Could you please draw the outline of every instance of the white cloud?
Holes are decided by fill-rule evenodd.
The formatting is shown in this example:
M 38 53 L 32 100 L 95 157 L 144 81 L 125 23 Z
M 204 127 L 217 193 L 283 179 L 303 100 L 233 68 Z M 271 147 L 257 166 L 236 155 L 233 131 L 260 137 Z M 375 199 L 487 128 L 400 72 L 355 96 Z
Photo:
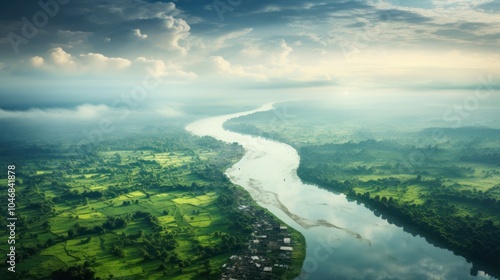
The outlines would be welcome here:
M 141 65 L 150 72 L 151 75 L 157 77 L 165 76 L 167 74 L 166 70 L 166 66 L 164 62 L 161 60 L 148 59 L 144 57 L 139 57 L 134 61 L 138 64 Z
M 149 74 L 155 77 L 175 77 L 192 79 L 197 78 L 196 74 L 192 72 L 182 70 L 180 65 L 175 64 L 171 63 L 167 64 L 162 60 L 154 59 L 150 59 L 143 57 L 138 57 L 134 62 L 135 64 L 144 68 L 144 72 Z
M 50 54 L 50 56 L 52 60 L 55 64 L 62 65 L 69 65 L 74 64 L 73 58 L 70 54 L 65 52 L 61 47 L 58 47 L 51 50 L 53 51 Z
M 81 61 L 82 66 L 89 68 L 89 70 L 98 71 L 109 69 L 121 69 L 129 67 L 131 65 L 131 61 L 123 58 L 119 58 L 107 57 L 101 54 L 97 53 L 89 53 L 80 55 Z
M 247 71 L 241 66 L 237 65 L 233 66 L 230 62 L 226 60 L 221 56 L 212 56 L 211 59 L 215 67 L 219 72 L 228 74 L 233 75 L 239 77 L 247 77 L 259 79 L 266 79 L 266 76 L 261 74 L 254 73 Z
M 267 6 L 261 11 L 264 12 L 277 12 L 281 11 L 281 8 L 275 5 L 269 5 L 271 6 Z
M 160 40 L 159 44 L 166 43 L 170 49 L 178 50 L 183 54 L 187 54 L 189 48 L 185 46 L 181 46 L 180 42 L 183 40 L 188 38 L 190 34 L 190 27 L 188 23 L 184 20 L 179 18 L 175 18 L 172 16 L 166 16 L 164 19 L 164 26 L 169 32 L 165 33 L 163 36 L 161 35 L 158 36 Z
M 76 75 L 98 75 L 102 78 L 107 77 L 123 77 L 121 78 L 132 77 L 137 78 L 148 74 L 157 77 L 173 77 L 185 79 L 195 79 L 198 77 L 196 73 L 184 70 L 182 63 L 166 62 L 161 59 L 148 58 L 140 56 L 133 60 L 120 57 L 108 57 L 99 53 L 87 53 L 76 55 L 69 54 L 61 48 L 55 48 L 50 52 L 48 60 L 41 56 L 35 56 L 30 59 L 29 64 L 22 64 L 29 67 L 24 70 L 29 71 L 34 68 L 38 68 L 49 73 L 58 74 L 63 74 L 67 76 Z
M 244 29 L 228 33 L 215 39 L 214 41 L 211 45 L 214 50 L 217 50 L 225 46 L 226 41 L 229 41 L 246 35 L 253 31 L 253 29 L 251 28 L 246 28 Z
M 141 30 L 139 29 L 134 29 L 132 30 L 134 35 L 140 39 L 145 39 L 149 36 L 146 34 L 141 34 Z
M 83 104 L 85 105 L 80 105 L 73 109 L 51 108 L 53 109 L 41 109 L 37 108 L 24 111 L 15 111 L 0 109 L 0 119 L 8 119 L 12 118 L 19 119 L 90 119 L 102 116 L 104 114 L 110 111 L 109 107 L 105 105 L 97 105 Z
M 263 52 L 258 45 L 257 45 L 251 44 L 253 45 L 250 45 L 241 50 L 241 53 L 245 56 L 253 58 L 259 57 Z
M 36 57 L 32 57 L 30 60 L 31 65 L 33 65 L 35 67 L 41 67 L 43 64 L 44 63 L 44 59 L 43 58 L 39 56 L 34 56 Z
M 253 79 L 259 81 L 268 81 L 279 80 L 280 82 L 287 81 L 328 81 L 332 80 L 333 73 L 328 61 L 322 59 L 308 60 L 304 63 L 300 64 L 289 57 L 293 50 L 284 39 L 277 42 L 272 42 L 270 46 L 266 47 L 267 52 L 259 57 L 259 61 L 256 63 L 252 60 L 244 64 L 240 64 L 232 62 L 221 56 L 211 56 L 212 66 L 220 73 L 231 76 Z M 242 53 L 251 54 L 250 49 L 241 51 Z
M 286 40 L 281 40 L 280 43 L 281 52 L 277 57 L 273 57 L 273 58 L 272 62 L 275 64 L 284 64 L 288 62 L 288 55 L 294 50 L 290 47 L 289 47 L 285 41 Z
M 35 56 L 30 59 L 30 64 L 32 67 L 44 69 L 46 71 L 59 72 L 66 75 L 89 73 L 109 73 L 109 71 L 114 71 L 126 69 L 131 66 L 131 61 L 127 59 L 118 57 L 107 57 L 99 53 L 91 53 L 81 54 L 77 56 L 74 56 L 58 46 L 50 51 L 48 60 L 41 56 Z

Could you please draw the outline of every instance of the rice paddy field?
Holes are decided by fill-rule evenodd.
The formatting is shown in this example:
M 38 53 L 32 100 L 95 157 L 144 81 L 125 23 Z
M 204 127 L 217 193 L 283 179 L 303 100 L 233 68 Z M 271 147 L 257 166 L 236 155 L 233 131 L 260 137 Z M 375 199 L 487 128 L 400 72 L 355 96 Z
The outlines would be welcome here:
M 35 154 L 27 152 L 28 147 L 20 147 L 15 162 L 17 174 L 16 180 L 17 206 L 16 275 L 22 279 L 60 279 L 71 268 L 84 273 L 88 270 L 101 279 L 216 279 L 219 274 L 219 269 L 230 256 L 239 252 L 248 234 L 247 230 L 233 224 L 239 214 L 235 200 L 226 198 L 236 197 L 236 189 L 221 172 L 242 156 L 242 147 L 235 145 L 227 145 L 210 138 L 197 138 L 181 132 L 166 134 L 161 133 L 104 142 L 88 147 L 84 154 L 75 153 L 69 145 L 63 146 L 60 150 L 40 151 Z M 7 240 L 7 231 L 1 231 L 0 239 Z M 0 184 L 6 187 L 8 178 L 2 177 Z M 1 243 L 2 252 L 7 250 L 6 242 Z M 10 158 L 1 158 L 2 163 L 12 162 Z M 231 243 L 227 243 L 228 237 L 235 237 Z

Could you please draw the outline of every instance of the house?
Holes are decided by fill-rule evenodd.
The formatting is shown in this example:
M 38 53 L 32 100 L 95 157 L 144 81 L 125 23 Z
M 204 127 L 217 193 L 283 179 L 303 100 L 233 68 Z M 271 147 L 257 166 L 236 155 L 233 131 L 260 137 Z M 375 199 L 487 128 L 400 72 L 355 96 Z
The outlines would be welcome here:
M 282 246 L 281 245 L 280 250 L 285 251 L 293 251 L 293 248 L 288 246 Z

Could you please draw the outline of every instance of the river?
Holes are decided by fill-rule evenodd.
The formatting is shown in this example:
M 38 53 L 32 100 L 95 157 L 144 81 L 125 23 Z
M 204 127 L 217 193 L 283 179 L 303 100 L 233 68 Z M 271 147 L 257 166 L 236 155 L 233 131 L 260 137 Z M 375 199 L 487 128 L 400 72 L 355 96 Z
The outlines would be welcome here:
M 333 193 L 310 184 L 303 183 L 296 174 L 300 159 L 296 150 L 289 145 L 258 137 L 231 132 L 223 129 L 223 123 L 229 119 L 273 109 L 272 104 L 267 104 L 257 109 L 239 113 L 206 118 L 189 124 L 185 129 L 197 136 L 210 136 L 229 143 L 237 142 L 245 148 L 245 154 L 242 159 L 227 170 L 226 174 L 234 184 L 240 185 L 247 190 L 258 204 L 266 208 L 286 223 L 301 232 L 305 237 L 307 245 L 306 256 L 302 269 L 302 274 L 295 279 L 464 279 L 492 279 L 480 271 L 476 277 L 470 275 L 471 264 L 462 257 L 454 255 L 451 251 L 435 247 L 420 236 L 415 236 L 377 216 L 363 205 L 347 200 L 345 195 Z

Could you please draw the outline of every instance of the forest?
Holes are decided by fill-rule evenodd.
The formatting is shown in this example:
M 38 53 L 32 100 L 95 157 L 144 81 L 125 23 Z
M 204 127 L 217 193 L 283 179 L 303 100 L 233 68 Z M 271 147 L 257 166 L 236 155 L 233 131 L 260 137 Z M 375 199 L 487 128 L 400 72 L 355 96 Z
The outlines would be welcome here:
M 408 129 L 389 122 L 379 128 L 375 122 L 363 131 L 359 120 L 352 122 L 347 118 L 339 118 L 338 124 L 325 122 L 324 117 L 339 114 L 319 109 L 312 109 L 293 110 L 294 115 L 285 121 L 276 122 L 276 113 L 266 112 L 228 121 L 225 125 L 227 129 L 283 141 L 295 147 L 300 154 L 300 165 L 297 172 L 302 180 L 332 191 L 345 194 L 348 198 L 364 204 L 379 216 L 415 235 L 421 235 L 431 243 L 453 251 L 473 263 L 472 276 L 478 269 L 499 278 L 500 248 L 500 155 L 500 129 L 484 127 L 468 127 L 452 128 L 415 125 L 418 129 Z M 364 125 L 373 121 L 367 119 Z

